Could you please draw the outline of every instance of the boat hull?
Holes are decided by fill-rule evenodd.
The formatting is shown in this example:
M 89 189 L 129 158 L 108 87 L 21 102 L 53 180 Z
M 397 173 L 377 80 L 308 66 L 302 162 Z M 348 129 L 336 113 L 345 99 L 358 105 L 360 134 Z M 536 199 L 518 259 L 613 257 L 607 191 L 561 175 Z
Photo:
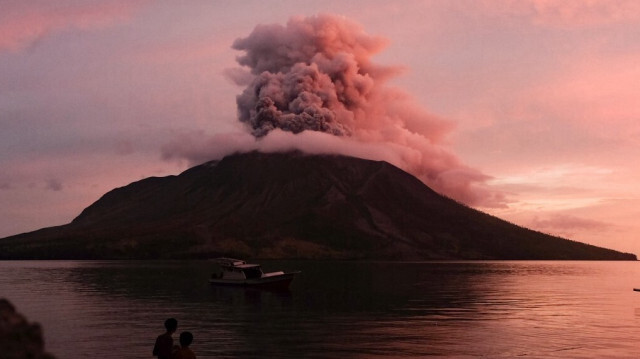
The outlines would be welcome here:
M 218 286 L 228 286 L 243 287 L 260 288 L 282 290 L 286 290 L 298 272 L 291 272 L 289 273 L 285 273 L 272 276 L 267 276 L 259 278 L 238 280 L 219 278 L 211 278 L 209 281 L 211 285 Z

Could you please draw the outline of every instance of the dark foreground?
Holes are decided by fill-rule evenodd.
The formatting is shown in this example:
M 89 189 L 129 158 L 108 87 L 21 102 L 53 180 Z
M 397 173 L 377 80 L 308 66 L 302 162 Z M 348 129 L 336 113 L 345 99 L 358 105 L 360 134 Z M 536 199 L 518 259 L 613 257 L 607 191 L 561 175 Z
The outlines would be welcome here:
M 30 323 L 24 316 L 17 312 L 13 304 L 4 298 L 0 298 L 0 357 L 7 359 L 20 359 L 24 358 L 39 359 L 55 359 L 55 357 L 46 352 L 41 328 L 39 324 L 35 323 Z

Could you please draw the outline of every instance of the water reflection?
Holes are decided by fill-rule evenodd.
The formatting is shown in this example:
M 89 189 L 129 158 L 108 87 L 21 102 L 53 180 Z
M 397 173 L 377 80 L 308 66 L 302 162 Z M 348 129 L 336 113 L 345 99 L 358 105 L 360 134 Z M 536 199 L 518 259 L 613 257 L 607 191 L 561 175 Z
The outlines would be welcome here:
M 188 330 L 195 334 L 194 348 L 201 357 L 243 358 L 252 357 L 292 357 L 331 358 L 412 357 L 429 355 L 482 357 L 606 357 L 614 347 L 617 354 L 636 354 L 635 344 L 640 338 L 636 328 L 640 314 L 640 293 L 632 292 L 630 282 L 639 273 L 633 263 L 553 262 L 432 262 L 424 263 L 276 261 L 262 263 L 266 269 L 303 270 L 286 293 L 247 289 L 209 286 L 210 263 L 203 261 L 124 261 L 114 262 L 0 262 L 0 292 L 8 296 L 33 320 L 42 322 L 46 332 L 65 333 L 48 340 L 47 347 L 61 358 L 81 354 L 100 358 L 147 357 L 154 338 L 162 329 L 162 323 L 169 315 L 180 319 L 179 331 Z M 128 350 L 114 353 L 113 340 Z M 75 338 L 74 353 L 69 353 L 69 337 Z

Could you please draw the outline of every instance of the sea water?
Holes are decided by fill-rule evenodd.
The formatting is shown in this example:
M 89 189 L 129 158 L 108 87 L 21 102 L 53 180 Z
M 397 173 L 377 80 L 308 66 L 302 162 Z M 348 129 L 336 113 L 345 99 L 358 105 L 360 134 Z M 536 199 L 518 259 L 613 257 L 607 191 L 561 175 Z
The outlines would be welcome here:
M 42 324 L 48 351 L 60 358 L 150 358 L 155 337 L 163 332 L 163 321 L 174 316 L 179 322 L 178 332 L 191 331 L 195 338 L 191 347 L 200 358 L 413 358 L 417 357 L 486 358 L 640 358 L 640 292 L 634 292 L 633 287 L 640 287 L 640 262 L 535 261 L 443 262 L 263 261 L 264 270 L 302 270 L 286 293 L 241 288 L 211 287 L 208 282 L 213 265 L 206 261 L 0 261 L 0 297 L 8 298 L 27 319 Z

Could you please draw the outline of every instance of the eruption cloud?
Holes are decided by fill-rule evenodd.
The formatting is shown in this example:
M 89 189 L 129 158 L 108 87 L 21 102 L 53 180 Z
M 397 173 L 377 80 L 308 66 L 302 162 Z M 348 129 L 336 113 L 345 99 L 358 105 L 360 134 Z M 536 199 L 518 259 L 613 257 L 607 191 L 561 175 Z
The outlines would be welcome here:
M 442 147 L 443 140 L 454 128 L 452 123 L 429 114 L 406 93 L 387 84 L 388 80 L 399 73 L 399 68 L 377 65 L 370 59 L 387 45 L 386 39 L 369 35 L 357 24 L 343 17 L 331 15 L 319 15 L 310 17 L 293 17 L 285 25 L 258 25 L 247 37 L 238 39 L 232 45 L 233 49 L 245 52 L 236 59 L 242 67 L 226 72 L 238 85 L 247 86 L 237 98 L 238 117 L 252 135 L 250 140 L 242 136 L 235 136 L 234 144 L 245 150 L 277 151 L 296 149 L 306 152 L 340 154 L 376 160 L 385 160 L 413 174 L 435 190 L 463 203 L 488 207 L 504 206 L 504 197 L 488 189 L 485 184 L 490 177 L 461 163 L 457 157 Z M 201 159 L 206 153 L 192 149 L 181 151 L 179 143 L 165 148 L 165 158 L 176 152 L 186 153 L 188 157 Z M 202 141 L 198 146 L 192 138 L 187 142 L 198 148 L 209 148 L 219 142 L 219 138 Z M 222 141 L 221 146 L 230 149 L 229 142 Z M 214 153 L 221 154 L 218 148 Z
M 250 125 L 255 136 L 260 138 L 276 128 L 296 133 L 308 130 L 324 132 L 339 136 L 355 134 L 358 121 L 362 122 L 374 92 L 377 77 L 389 70 L 371 65 L 369 58 L 384 47 L 385 41 L 365 34 L 358 26 L 341 18 L 326 15 L 307 18 L 294 18 L 284 27 L 277 25 L 258 26 L 248 37 L 236 40 L 233 45 L 234 49 L 247 52 L 237 60 L 242 66 L 247 66 L 255 77 L 251 83 L 237 99 L 239 120 Z

